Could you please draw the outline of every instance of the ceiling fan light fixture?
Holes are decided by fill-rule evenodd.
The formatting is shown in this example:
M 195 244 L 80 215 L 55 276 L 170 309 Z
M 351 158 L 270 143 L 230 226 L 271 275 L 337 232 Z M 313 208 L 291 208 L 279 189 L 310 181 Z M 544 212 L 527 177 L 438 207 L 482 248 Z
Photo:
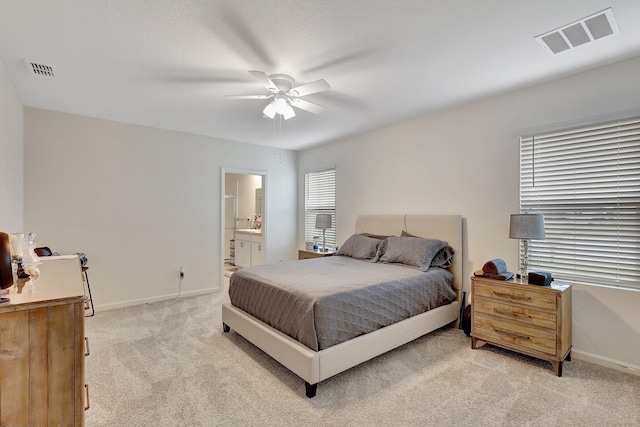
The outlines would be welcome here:
M 285 95 L 277 94 L 272 102 L 276 108 L 276 112 L 283 115 L 289 106 L 289 103 Z
M 283 115 L 285 120 L 287 120 L 290 118 L 295 117 L 295 112 L 291 106 L 287 103 L 285 111 L 282 113 L 281 114 Z
M 263 114 L 267 117 L 271 119 L 275 118 L 276 114 L 280 114 L 287 120 L 290 118 L 295 117 L 295 113 L 293 109 L 287 96 L 280 94 L 276 94 L 271 102 L 267 105 L 263 111 Z
M 325 107 L 299 98 L 299 97 L 313 94 L 325 91 L 330 89 L 330 85 L 323 79 L 318 80 L 292 88 L 296 81 L 290 76 L 282 74 L 276 74 L 268 75 L 262 71 L 252 70 L 248 72 L 272 93 L 268 95 L 232 95 L 226 97 L 234 99 L 271 99 L 268 105 L 264 108 L 263 112 L 264 116 L 273 120 L 277 114 L 282 116 L 287 120 L 296 116 L 294 107 L 316 114 L 320 114 L 324 111 Z
M 265 108 L 262 113 L 267 117 L 271 119 L 273 119 L 277 113 L 276 108 L 274 101 L 271 101 Z

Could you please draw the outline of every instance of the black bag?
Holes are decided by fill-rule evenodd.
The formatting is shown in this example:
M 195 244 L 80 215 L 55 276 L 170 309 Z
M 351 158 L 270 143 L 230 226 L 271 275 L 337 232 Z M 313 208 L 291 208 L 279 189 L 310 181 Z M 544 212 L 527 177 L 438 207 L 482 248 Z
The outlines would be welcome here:
M 471 336 L 471 305 L 467 305 L 464 310 L 461 322 L 461 327 L 467 336 Z
M 9 234 L 0 231 L 0 288 L 3 290 L 13 286 L 12 258 L 11 257 Z

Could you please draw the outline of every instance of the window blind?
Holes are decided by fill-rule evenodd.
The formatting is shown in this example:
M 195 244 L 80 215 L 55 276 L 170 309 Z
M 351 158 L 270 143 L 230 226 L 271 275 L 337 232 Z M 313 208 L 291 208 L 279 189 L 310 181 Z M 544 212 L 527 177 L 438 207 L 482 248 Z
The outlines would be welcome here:
M 640 118 L 636 118 L 520 138 L 520 212 L 544 213 L 546 240 L 529 242 L 529 270 L 550 271 L 558 278 L 597 284 L 631 287 L 640 287 Z
M 323 231 L 315 228 L 316 215 L 323 213 L 332 215 L 332 224 L 331 228 L 326 229 L 326 241 L 327 247 L 335 247 L 336 243 L 336 234 L 335 219 L 336 215 L 335 200 L 335 168 L 324 170 L 305 173 L 305 241 L 313 241 L 313 237 L 318 237 L 317 241 L 321 246 Z

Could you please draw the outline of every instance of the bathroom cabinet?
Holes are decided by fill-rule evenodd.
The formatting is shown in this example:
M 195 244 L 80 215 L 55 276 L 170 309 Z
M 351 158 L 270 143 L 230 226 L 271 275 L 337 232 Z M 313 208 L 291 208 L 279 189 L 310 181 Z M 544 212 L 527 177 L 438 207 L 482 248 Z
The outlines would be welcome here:
M 239 267 L 246 267 L 256 265 L 263 264 L 265 259 L 264 254 L 263 236 L 259 230 L 249 230 L 248 232 L 240 231 L 236 231 L 235 236 L 235 265 Z

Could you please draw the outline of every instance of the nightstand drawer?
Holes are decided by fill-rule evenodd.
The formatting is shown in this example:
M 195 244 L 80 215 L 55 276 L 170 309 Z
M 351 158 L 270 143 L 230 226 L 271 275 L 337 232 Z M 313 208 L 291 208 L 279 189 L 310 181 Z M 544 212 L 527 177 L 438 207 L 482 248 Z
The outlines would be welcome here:
M 510 321 L 489 317 L 479 314 L 474 317 L 474 327 L 473 334 L 475 338 L 488 340 L 499 345 L 520 347 L 548 354 L 552 356 L 556 356 L 556 336 L 555 331 L 548 331 L 529 326 L 517 325 Z
M 556 327 L 557 317 L 555 312 L 549 312 L 532 309 L 520 306 L 500 303 L 493 300 L 487 300 L 479 298 L 475 300 L 475 305 L 473 308 L 475 312 L 510 320 L 514 320 L 526 324 L 530 324 L 549 328 L 555 331 Z
M 500 301 L 515 304 L 519 304 L 553 310 L 556 310 L 556 295 L 553 293 L 548 293 L 531 291 L 524 289 L 522 285 L 517 288 L 507 286 L 503 286 L 479 282 L 474 285 L 474 292 L 477 297 L 485 297 L 496 301 Z

